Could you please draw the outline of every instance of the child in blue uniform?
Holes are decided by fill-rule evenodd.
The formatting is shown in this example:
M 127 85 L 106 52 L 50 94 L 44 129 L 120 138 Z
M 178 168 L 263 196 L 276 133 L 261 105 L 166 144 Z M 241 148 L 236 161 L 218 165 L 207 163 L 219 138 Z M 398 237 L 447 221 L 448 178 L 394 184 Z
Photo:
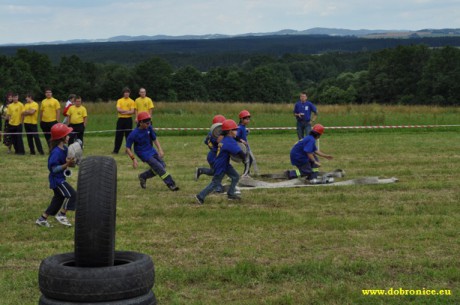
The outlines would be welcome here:
M 68 149 L 66 145 L 69 139 L 69 135 L 73 129 L 61 123 L 56 123 L 51 129 L 50 152 L 48 160 L 49 179 L 50 187 L 53 191 L 54 195 L 49 206 L 46 210 L 36 221 L 37 226 L 51 227 L 47 220 L 49 215 L 55 215 L 56 220 L 65 226 L 72 226 L 65 215 L 68 210 L 75 210 L 76 196 L 76 191 L 66 181 L 64 171 L 71 167 L 75 167 L 75 160 L 67 158 L 67 153 Z
M 316 146 L 316 140 L 320 138 L 324 131 L 324 127 L 320 124 L 316 124 L 311 131 L 309 135 L 298 141 L 291 150 L 290 154 L 291 164 L 297 167 L 297 170 L 289 170 L 285 173 L 289 179 L 293 179 L 306 176 L 309 181 L 313 184 L 318 183 L 317 179 L 320 165 L 317 156 L 323 157 L 327 159 L 332 159 L 333 157 L 318 150 Z
M 213 165 L 217 154 L 219 141 L 220 142 L 224 136 L 215 137 L 210 130 L 203 143 L 208 146 L 209 150 L 207 157 L 208 164 L 210 165 L 210 168 L 201 167 L 196 169 L 195 176 L 195 180 L 199 179 L 200 175 L 205 174 L 203 175 L 214 176 L 214 169 Z M 227 119 L 222 115 L 215 115 L 212 121 L 212 127 L 216 124 L 221 124 Z M 223 188 L 220 184 L 215 191 L 219 193 L 223 192 Z
M 249 132 L 250 131 L 246 129 L 246 127 L 249 123 L 251 118 L 251 114 L 246 110 L 242 110 L 239 114 L 239 123 L 236 137 L 235 139 L 240 142 L 247 146 L 247 153 L 249 157 L 248 169 L 245 169 L 245 174 L 249 174 L 250 169 L 253 162 L 253 159 L 252 155 L 247 138 L 247 136 Z
M 133 162 L 133 167 L 137 169 L 138 162 L 131 150 L 132 145 L 134 144 L 134 151 L 136 154 L 143 162 L 147 163 L 152 168 L 138 175 L 140 186 L 145 189 L 146 187 L 146 180 L 158 175 L 168 187 L 172 191 L 178 191 L 179 189 L 176 185 L 171 175 L 165 169 L 166 165 L 162 158 L 164 153 L 153 129 L 151 125 L 151 115 L 147 112 L 140 112 L 137 117 L 140 126 L 131 132 L 127 139 L 126 146 L 126 152 Z M 158 153 L 152 145 L 152 140 L 158 150 Z
M 229 200 L 240 200 L 241 198 L 235 194 L 235 189 L 239 179 L 239 173 L 234 169 L 230 163 L 230 155 L 239 155 L 244 160 L 246 156 L 238 145 L 235 139 L 238 127 L 233 120 L 225 120 L 222 124 L 222 134 L 225 136 L 219 144 L 217 155 L 213 165 L 214 167 L 214 175 L 210 184 L 198 194 L 195 197 L 199 204 L 203 204 L 207 195 L 214 191 L 221 182 L 225 175 L 228 175 L 231 179 L 231 183 L 227 194 Z

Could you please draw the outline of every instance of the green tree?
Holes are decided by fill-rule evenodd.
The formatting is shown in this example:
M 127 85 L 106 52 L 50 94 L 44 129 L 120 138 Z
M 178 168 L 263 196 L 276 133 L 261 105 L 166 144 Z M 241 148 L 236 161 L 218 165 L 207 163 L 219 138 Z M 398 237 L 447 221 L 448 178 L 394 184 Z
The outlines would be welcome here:
M 162 59 L 158 57 L 153 57 L 146 61 L 135 66 L 134 71 L 134 75 L 137 87 L 144 87 L 147 91 L 148 95 L 155 100 L 170 100 L 170 89 L 172 78 L 173 70 L 169 63 Z
M 172 81 L 172 89 L 176 92 L 179 101 L 206 101 L 208 98 L 203 79 L 202 73 L 195 68 L 190 66 L 187 66 L 176 71 L 173 76 Z
M 129 67 L 114 64 L 110 64 L 105 66 L 102 72 L 101 91 L 99 95 L 101 99 L 106 100 L 117 100 L 121 97 L 122 93 L 122 89 L 126 86 L 133 90 L 135 82 L 133 74 L 131 69 L 127 68 Z
M 69 57 L 62 57 L 59 65 L 57 69 L 60 80 L 56 86 L 56 91 L 65 99 L 68 94 L 72 93 L 80 95 L 86 99 L 95 100 L 98 96 L 99 92 L 94 91 L 97 87 L 96 82 L 99 72 L 95 64 L 82 62 L 79 57 L 73 55 Z
M 420 93 L 417 100 L 422 103 L 432 103 L 444 105 L 458 105 L 460 101 L 460 50 L 452 47 L 446 47 L 441 49 L 433 51 L 433 54 L 425 66 L 423 71 L 422 78 L 418 84 L 420 88 Z

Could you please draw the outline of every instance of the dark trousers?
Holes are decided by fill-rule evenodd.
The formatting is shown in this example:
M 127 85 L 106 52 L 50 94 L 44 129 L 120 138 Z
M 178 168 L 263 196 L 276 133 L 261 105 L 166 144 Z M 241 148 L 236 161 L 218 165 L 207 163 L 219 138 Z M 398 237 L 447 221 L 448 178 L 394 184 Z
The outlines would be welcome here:
M 51 122 L 40 122 L 40 127 L 44 134 L 48 147 L 50 146 L 51 132 L 51 127 L 57 123 L 57 121 L 53 121 Z
M 310 180 L 312 179 L 316 179 L 318 176 L 319 170 L 318 166 L 311 161 L 310 160 L 306 163 L 301 165 L 302 166 L 297 166 L 298 170 L 292 170 L 288 171 L 288 178 L 290 179 L 294 179 L 300 177 L 306 177 Z
M 77 139 L 81 140 L 83 144 L 83 140 L 85 128 L 84 123 L 79 123 L 81 124 L 71 124 L 68 126 L 73 128 L 73 130 L 71 134 L 70 133 L 69 141 L 69 145 L 73 143 Z
M 158 175 L 163 181 L 167 186 L 172 186 L 176 185 L 172 177 L 166 170 L 166 165 L 164 161 L 160 158 L 158 154 L 153 155 L 155 156 L 149 157 L 151 158 L 145 162 L 152 168 L 140 174 L 140 177 L 146 179 L 152 178 L 156 175 Z
M 15 126 L 13 125 L 9 125 L 8 130 L 12 133 L 11 138 L 12 144 L 14 148 L 16 154 L 24 155 L 25 153 L 24 145 L 22 137 L 22 124 Z
M 71 185 L 65 181 L 53 189 L 54 195 L 49 206 L 46 210 L 45 213 L 52 216 L 57 214 L 61 208 L 61 207 L 66 210 L 75 210 L 76 206 L 76 192 Z
M 132 118 L 118 118 L 116 128 L 115 143 L 113 153 L 118 153 L 121 147 L 123 141 L 123 137 L 124 135 L 127 140 L 127 138 L 132 130 L 133 121 Z
M 297 124 L 297 126 L 296 126 L 298 138 L 300 140 L 302 139 L 310 133 L 311 129 L 311 124 L 309 120 L 308 122 L 304 120 L 300 121 L 298 119 Z
M 37 149 L 39 153 L 43 155 L 44 153 L 38 133 L 38 129 L 37 124 L 34 124 L 24 123 L 24 127 L 26 132 L 29 149 L 31 154 L 35 154 L 35 147 L 36 146 Z M 35 145 L 34 147 L 34 140 L 35 141 Z

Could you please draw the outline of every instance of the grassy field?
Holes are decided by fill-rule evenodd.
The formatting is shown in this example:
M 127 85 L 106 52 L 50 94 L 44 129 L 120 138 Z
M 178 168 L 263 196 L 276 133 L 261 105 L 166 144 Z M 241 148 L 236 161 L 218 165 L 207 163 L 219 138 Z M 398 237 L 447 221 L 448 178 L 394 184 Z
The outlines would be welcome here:
M 160 304 L 447 304 L 460 304 L 459 226 L 460 222 L 460 133 L 458 127 L 444 128 L 400 130 L 327 130 L 321 141 L 321 149 L 336 158 L 322 162 L 325 170 L 343 168 L 350 179 L 367 176 L 396 177 L 401 181 L 387 185 L 339 186 L 242 191 L 242 202 L 234 203 L 219 195 L 210 195 L 202 207 L 194 204 L 193 195 L 206 186 L 210 179 L 203 176 L 197 183 L 193 178 L 195 166 L 205 165 L 207 149 L 202 143 L 205 133 L 176 134 L 159 132 L 159 139 L 166 153 L 165 160 L 181 191 L 171 193 L 158 178 L 149 180 L 145 191 L 139 187 L 137 175 L 145 165 L 136 170 L 132 168 L 130 159 L 124 154 L 115 155 L 118 167 L 118 189 L 116 249 L 148 253 L 156 264 L 156 281 L 154 289 Z M 47 206 L 52 195 L 47 182 L 46 156 L 15 156 L 6 154 L 6 147 L 1 147 L 0 159 L 0 304 L 10 305 L 37 304 L 40 293 L 38 287 L 38 266 L 46 256 L 73 251 L 73 230 L 60 226 L 52 219 L 53 228 L 38 228 L 33 222 Z M 357 107 L 321 107 L 320 121 L 328 126 L 391 124 L 459 124 L 459 108 L 387 107 L 373 105 Z M 249 139 L 262 173 L 278 172 L 289 168 L 289 150 L 297 139 L 293 131 L 266 134 L 259 132 L 250 134 Z M 154 125 L 164 127 L 207 127 L 218 105 L 214 104 L 189 103 L 172 105 L 158 104 L 154 118 Z M 243 107 L 253 112 L 254 126 L 293 126 L 289 105 L 237 105 L 225 104 L 221 112 L 234 118 Z M 398 290 L 449 289 L 450 296 L 364 296 L 362 289 L 391 289 Z M 114 129 L 115 117 L 108 115 L 111 104 L 88 105 L 91 126 L 87 130 Z M 85 155 L 109 155 L 113 146 L 113 133 L 101 134 L 87 134 Z M 77 179 L 75 174 L 67 180 L 75 187 Z

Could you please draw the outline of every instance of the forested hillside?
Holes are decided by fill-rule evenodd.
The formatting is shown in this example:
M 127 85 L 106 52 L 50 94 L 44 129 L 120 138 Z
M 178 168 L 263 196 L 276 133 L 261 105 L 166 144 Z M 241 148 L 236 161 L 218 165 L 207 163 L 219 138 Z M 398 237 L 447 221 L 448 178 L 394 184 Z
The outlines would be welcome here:
M 460 49 L 456 48 L 460 43 L 460 38 L 455 37 L 408 39 L 363 39 L 354 37 L 304 36 L 277 37 L 247 38 L 183 41 L 159 41 L 94 44 L 74 44 L 50 46 L 31 46 L 24 48 L 2 47 L 0 58 L 0 94 L 4 95 L 8 91 L 17 91 L 22 95 L 29 91 L 34 92 L 39 100 L 45 87 L 52 87 L 56 96 L 62 100 L 70 93 L 81 94 L 85 100 L 104 101 L 120 98 L 121 87 L 129 86 L 135 91 L 142 85 L 155 100 L 176 101 L 196 100 L 229 102 L 233 101 L 252 102 L 292 102 L 301 90 L 308 90 L 310 99 L 318 103 L 329 104 L 362 103 L 458 105 L 460 100 Z

